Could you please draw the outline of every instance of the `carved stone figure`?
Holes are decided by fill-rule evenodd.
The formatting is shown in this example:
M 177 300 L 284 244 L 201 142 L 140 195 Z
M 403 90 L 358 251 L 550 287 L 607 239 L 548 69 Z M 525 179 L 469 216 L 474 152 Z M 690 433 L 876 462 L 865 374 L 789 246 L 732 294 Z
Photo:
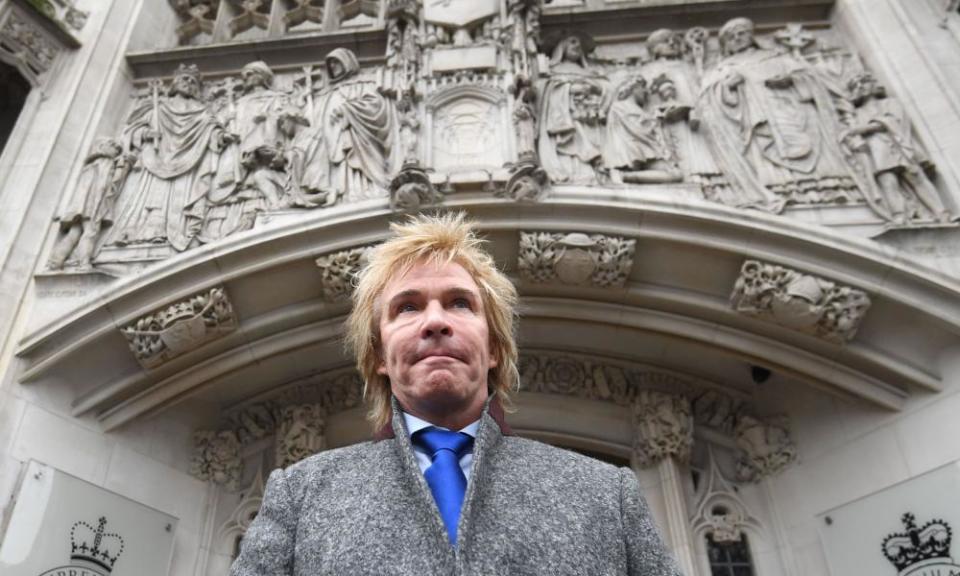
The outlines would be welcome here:
M 287 168 L 286 144 L 287 133 L 284 129 L 284 123 L 296 122 L 300 116 L 286 95 L 273 89 L 274 73 L 264 62 L 258 61 L 246 64 L 242 70 L 242 94 L 234 100 L 229 83 L 227 87 L 227 111 L 224 123 L 233 140 L 224 150 L 220 158 L 215 184 L 207 195 L 207 209 L 200 241 L 211 242 L 252 227 L 257 213 L 292 203 L 286 196 Z
M 504 187 L 496 192 L 495 195 L 508 198 L 520 202 L 535 202 L 541 198 L 549 186 L 549 179 L 545 171 L 538 165 L 532 162 L 523 162 L 513 167 L 510 177 Z
M 139 165 L 128 179 L 121 196 L 114 225 L 105 237 L 105 244 L 121 246 L 168 244 L 178 251 L 183 251 L 195 244 L 206 212 L 206 198 L 215 181 L 218 152 L 234 138 L 223 130 L 222 124 L 202 97 L 201 80 L 196 67 L 180 65 L 166 95 L 161 97 L 159 84 L 152 85 L 152 97 L 136 106 L 130 115 L 124 134 L 125 148 L 139 154 Z
M 786 425 L 771 423 L 764 423 L 753 417 L 744 415 L 740 417 L 735 429 L 735 439 L 741 455 L 737 465 L 737 477 L 743 481 L 756 482 L 778 472 L 797 459 L 797 452 Z
M 753 22 L 745 18 L 735 18 L 724 25 L 719 33 L 723 59 L 706 73 L 702 83 L 701 102 L 704 122 L 709 128 L 715 154 L 731 184 L 730 195 L 719 200 L 731 205 L 759 208 L 778 213 L 787 203 L 825 203 L 851 200 L 860 195 L 838 144 L 839 124 L 833 99 L 842 96 L 819 71 L 791 54 L 759 47 L 753 37 Z
M 322 407 L 318 404 L 306 404 L 286 407 L 282 410 L 276 437 L 276 449 L 275 466 L 280 467 L 287 467 L 326 448 L 325 429 L 326 423 Z
M 201 480 L 209 481 L 225 487 L 229 490 L 236 490 L 242 474 L 242 461 L 240 451 L 241 446 L 239 440 L 233 432 L 228 430 L 220 431 L 199 431 L 194 434 L 194 454 L 191 466 L 191 474 Z
M 933 220 L 946 223 L 952 218 L 926 172 L 933 172 L 934 166 L 914 140 L 911 125 L 902 106 L 894 98 L 888 98 L 885 90 L 869 72 L 856 75 L 848 81 L 848 88 L 854 109 L 847 119 L 848 126 L 840 139 L 854 152 L 874 186 L 865 195 L 873 209 L 896 224 L 905 225 L 911 222 Z
M 706 29 L 692 28 L 684 37 L 669 29 L 657 29 L 647 38 L 646 45 L 652 60 L 643 66 L 643 72 L 650 80 L 650 90 L 654 98 L 656 114 L 662 124 L 666 139 L 685 180 L 702 185 L 706 199 L 717 200 L 719 194 L 728 193 L 726 181 L 714 158 L 708 142 L 709 128 L 701 122 L 701 114 L 697 106 L 700 79 L 705 58 Z M 694 63 L 692 68 L 684 57 L 685 47 Z
M 390 204 L 393 209 L 413 212 L 442 201 L 442 197 L 436 190 L 431 182 L 427 173 L 415 166 L 408 166 L 396 175 L 390 183 Z
M 214 288 L 171 305 L 159 311 L 143 316 L 131 324 L 121 329 L 138 361 L 146 368 L 154 368 L 174 358 L 235 330 L 237 324 L 232 305 L 223 288 Z
M 353 52 L 344 48 L 336 48 L 325 59 L 329 82 L 317 98 L 313 115 L 310 120 L 313 145 L 305 156 L 306 171 L 302 185 L 307 190 L 331 191 L 338 198 L 354 201 L 384 196 L 389 182 L 388 173 L 393 164 L 391 156 L 396 122 L 394 110 L 377 90 L 377 85 L 373 78 L 360 77 L 358 60 Z
M 518 265 L 521 276 L 528 281 L 542 283 L 558 280 L 562 283 L 573 285 L 592 285 L 596 287 L 623 287 L 632 268 L 636 240 L 598 234 L 588 235 L 580 233 L 551 233 L 541 232 L 533 233 L 521 232 Z
M 640 390 L 633 404 L 634 430 L 634 455 L 638 464 L 645 469 L 665 458 L 672 457 L 683 463 L 689 460 L 693 442 L 693 429 L 694 421 L 689 402 L 685 397 L 651 390 Z
M 50 257 L 49 268 L 54 270 L 61 269 L 66 265 L 82 269 L 91 267 L 97 240 L 102 230 L 113 224 L 115 204 L 121 188 L 133 161 L 132 157 L 124 153 L 119 142 L 112 138 L 101 138 L 96 141 L 86 159 L 77 184 L 65 205 L 56 218 L 59 223 L 59 235 Z
M 415 98 L 412 91 L 406 91 L 397 104 L 397 109 L 399 114 L 400 136 L 400 149 L 402 153 L 402 161 L 404 166 L 415 166 L 420 164 L 419 155 L 419 136 L 421 125 Z
M 617 91 L 617 98 L 609 109 L 606 125 L 606 136 L 602 150 L 604 165 L 611 170 L 611 177 L 614 182 L 654 183 L 679 181 L 682 177 L 674 158 L 673 152 L 666 140 L 660 119 L 646 109 L 648 101 L 648 89 L 646 80 L 641 75 L 635 75 L 622 83 Z
M 833 282 L 784 267 L 748 259 L 742 267 L 731 297 L 732 306 L 737 311 L 745 314 L 768 318 L 781 325 L 838 343 L 848 342 L 853 338 L 862 319 L 871 304 L 869 296 L 862 291 L 851 287 L 839 286 Z
M 541 163 L 554 183 L 591 183 L 597 181 L 597 170 L 600 166 L 603 129 L 610 98 L 607 79 L 592 69 L 588 63 L 584 41 L 580 36 L 573 35 L 562 39 L 553 50 L 549 77 L 536 91 L 540 95 L 538 151 Z
M 370 246 L 366 246 L 336 252 L 319 257 L 315 262 L 321 272 L 321 286 L 324 299 L 330 301 L 348 299 L 353 291 L 355 278 L 364 264 Z
M 535 101 L 535 93 L 532 87 L 528 85 L 521 85 L 517 91 L 517 96 L 514 102 L 513 116 L 516 139 L 518 160 L 522 162 L 535 162 L 537 158 L 536 144 L 537 132 L 537 121 Z

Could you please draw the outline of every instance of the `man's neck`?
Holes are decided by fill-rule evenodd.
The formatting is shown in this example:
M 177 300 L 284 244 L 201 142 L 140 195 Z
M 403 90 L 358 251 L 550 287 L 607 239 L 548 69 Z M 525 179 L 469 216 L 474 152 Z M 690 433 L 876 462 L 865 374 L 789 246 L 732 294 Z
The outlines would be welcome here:
M 400 401 L 401 408 L 407 413 L 436 426 L 457 431 L 480 419 L 487 399 L 482 397 L 481 402 L 472 405 L 465 409 L 458 409 L 451 407 L 431 407 L 408 405 Z

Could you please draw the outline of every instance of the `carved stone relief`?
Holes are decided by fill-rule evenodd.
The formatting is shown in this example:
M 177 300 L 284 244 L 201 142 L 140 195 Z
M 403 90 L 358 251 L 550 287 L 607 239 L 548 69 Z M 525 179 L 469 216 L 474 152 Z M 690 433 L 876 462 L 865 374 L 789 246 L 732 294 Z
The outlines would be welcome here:
M 741 452 L 737 465 L 737 476 L 741 481 L 755 482 L 775 474 L 796 460 L 797 452 L 786 425 L 778 422 L 764 422 L 745 414 L 738 419 L 734 432 L 736 443 Z
M 133 323 L 121 329 L 129 344 L 131 350 L 142 366 L 151 369 L 233 331 L 237 328 L 237 321 L 231 304 L 223 288 L 218 287 L 198 294 L 140 318 Z
M 666 458 L 672 457 L 683 463 L 689 460 L 693 443 L 693 435 L 694 419 L 689 400 L 683 396 L 650 390 L 640 390 L 634 400 L 632 408 L 634 429 L 634 457 L 639 466 L 647 468 Z
M 364 264 L 367 255 L 371 247 L 365 246 L 327 254 L 316 259 L 316 264 L 321 272 L 321 287 L 323 298 L 329 301 L 333 301 L 349 299 L 354 287 L 354 280 Z
M 353 51 L 338 47 L 306 69 L 275 74 L 264 62 L 251 62 L 234 76 L 205 82 L 196 69 L 184 64 L 168 84 L 154 79 L 139 87 L 123 131 L 115 137 L 127 167 L 115 167 L 109 193 L 89 186 L 105 173 L 106 160 L 93 162 L 71 195 L 77 199 L 110 198 L 113 220 L 83 216 L 69 225 L 58 219 L 63 241 L 51 258 L 51 268 L 101 267 L 122 275 L 130 263 L 155 261 L 247 230 L 269 211 L 321 210 L 342 203 L 384 199 L 395 211 L 415 211 L 441 202 L 449 193 L 479 191 L 518 201 L 535 201 L 556 186 L 637 187 L 681 183 L 711 202 L 778 213 L 791 206 L 854 210 L 875 229 L 956 225 L 933 170 L 900 103 L 881 89 L 852 51 L 830 44 L 828 31 L 810 31 L 796 25 L 758 36 L 750 19 L 733 18 L 713 38 L 706 28 L 652 31 L 637 58 L 615 61 L 597 56 L 593 39 L 581 32 L 547 38 L 540 33 L 541 2 L 526 0 L 389 1 L 380 16 L 380 3 L 362 0 L 338 3 L 326 14 L 320 0 L 170 0 L 179 17 L 181 42 L 200 43 L 258 30 L 273 36 L 306 23 L 329 30 L 382 20 L 386 46 L 383 65 L 362 67 Z M 49 65 L 55 52 L 11 19 L 0 30 L 19 39 L 23 58 L 37 58 L 38 71 Z
M 320 404 L 305 404 L 296 406 L 287 406 L 280 411 L 280 419 L 276 434 L 276 444 L 275 467 L 287 467 L 299 461 L 324 449 L 326 445 L 325 432 L 326 423 L 323 408 Z
M 557 282 L 570 285 L 588 285 L 604 288 L 623 287 L 632 268 L 636 240 L 597 234 L 569 233 L 521 232 L 518 265 L 521 276 L 526 280 L 538 283 Z
M 41 76 L 50 70 L 61 50 L 60 44 L 26 13 L 11 3 L 0 5 L 0 50 L 19 64 L 18 69 L 34 84 L 38 84 Z
M 242 474 L 241 444 L 235 433 L 229 430 L 219 431 L 199 431 L 194 434 L 194 455 L 191 466 L 191 474 L 199 479 L 212 482 L 225 487 L 230 490 L 236 490 Z
M 784 267 L 749 259 L 743 265 L 731 296 L 732 308 L 741 313 L 768 319 L 780 325 L 838 343 L 849 342 L 854 336 L 871 303 L 870 297 L 863 291 Z

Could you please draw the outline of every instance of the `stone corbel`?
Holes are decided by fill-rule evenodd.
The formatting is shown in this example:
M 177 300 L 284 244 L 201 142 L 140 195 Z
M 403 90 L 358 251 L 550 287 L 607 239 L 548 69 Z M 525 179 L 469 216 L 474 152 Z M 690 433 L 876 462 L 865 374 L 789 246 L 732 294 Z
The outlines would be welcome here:
M 753 417 L 744 415 L 739 418 L 734 431 L 735 440 L 740 452 L 737 464 L 737 475 L 739 480 L 749 482 L 758 482 L 781 471 L 797 459 L 797 451 L 786 424 L 782 422 L 763 422 Z
M 556 283 L 604 288 L 619 288 L 624 286 L 632 268 L 636 240 L 598 234 L 531 232 L 520 232 L 518 267 L 522 279 L 536 283 Z
M 669 394 L 652 390 L 640 390 L 633 404 L 634 444 L 634 457 L 638 465 L 643 468 L 648 468 L 667 458 L 674 458 L 682 464 L 689 461 L 693 443 L 694 418 L 689 400 L 684 396 Z
M 321 289 L 323 299 L 331 302 L 349 299 L 354 289 L 354 279 L 365 263 L 370 246 L 364 246 L 326 254 L 316 259 L 316 264 L 321 273 Z
M 785 267 L 755 260 L 746 260 L 743 265 L 731 296 L 731 304 L 734 310 L 743 314 L 762 318 L 788 328 L 840 344 L 851 341 L 871 304 L 871 298 L 861 290 Z
M 229 490 L 234 490 L 238 489 L 243 470 L 241 453 L 241 444 L 235 432 L 229 430 L 213 431 L 205 430 L 194 433 L 194 455 L 191 465 L 191 474 L 197 478 L 225 487 Z
M 213 340 L 218 339 L 235 330 L 238 326 L 232 305 L 223 287 L 218 287 L 194 295 L 155 312 L 143 316 L 121 330 L 138 362 L 145 368 L 152 369 Z

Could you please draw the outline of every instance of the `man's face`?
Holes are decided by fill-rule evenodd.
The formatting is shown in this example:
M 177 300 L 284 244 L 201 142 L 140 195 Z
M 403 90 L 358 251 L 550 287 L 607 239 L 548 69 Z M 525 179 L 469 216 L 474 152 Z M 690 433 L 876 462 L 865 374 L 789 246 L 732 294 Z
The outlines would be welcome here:
M 753 32 L 749 27 L 736 27 L 727 37 L 726 42 L 726 48 L 729 53 L 738 53 L 747 49 L 753 45 Z
M 249 68 L 242 70 L 242 76 L 244 87 L 248 90 L 260 87 L 266 87 L 267 84 L 266 79 L 260 72 L 254 69 Z
M 497 360 L 491 357 L 488 328 L 478 286 L 471 276 L 461 265 L 454 263 L 438 266 L 423 262 L 415 265 L 403 276 L 392 279 L 386 286 L 379 302 L 380 358 L 378 373 L 389 378 L 392 392 L 406 411 L 427 420 L 438 415 L 480 410 L 487 397 L 488 371 L 497 365 Z

